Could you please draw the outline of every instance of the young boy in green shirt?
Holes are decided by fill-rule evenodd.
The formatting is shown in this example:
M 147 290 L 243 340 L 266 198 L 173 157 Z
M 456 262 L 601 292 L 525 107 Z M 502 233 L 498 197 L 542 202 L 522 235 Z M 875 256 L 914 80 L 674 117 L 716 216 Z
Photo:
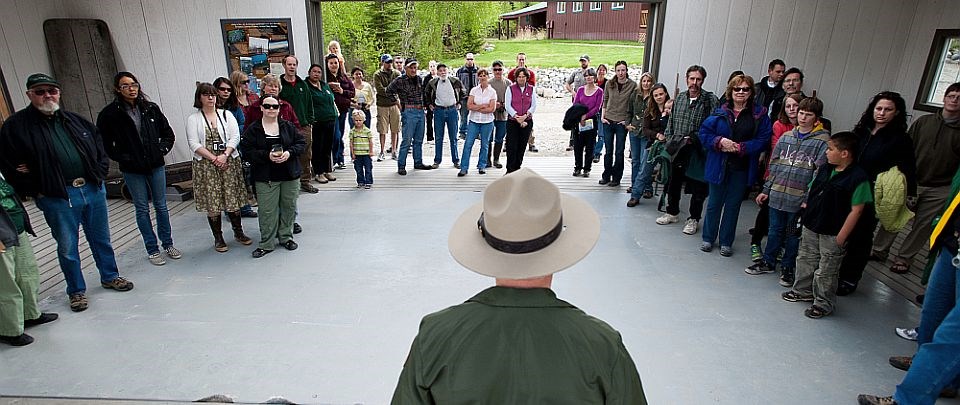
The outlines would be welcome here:
M 840 132 L 831 136 L 826 150 L 827 164 L 819 168 L 810 186 L 806 200 L 802 206 L 805 210 L 802 221 L 803 227 L 796 269 L 796 277 L 792 290 L 781 294 L 784 300 L 792 302 L 813 302 L 812 306 L 804 311 L 806 317 L 817 319 L 830 314 L 835 310 L 837 298 L 836 291 L 839 278 L 839 267 L 846 252 L 847 241 L 864 209 L 865 204 L 873 204 L 873 199 L 868 174 L 854 163 L 858 139 L 853 132 Z
M 366 116 L 362 110 L 354 110 L 351 118 L 354 122 L 354 126 L 351 130 L 350 135 L 350 148 L 351 156 L 357 175 L 357 188 L 370 189 L 373 183 L 371 148 L 372 146 L 371 141 L 372 137 L 370 129 L 364 126 Z

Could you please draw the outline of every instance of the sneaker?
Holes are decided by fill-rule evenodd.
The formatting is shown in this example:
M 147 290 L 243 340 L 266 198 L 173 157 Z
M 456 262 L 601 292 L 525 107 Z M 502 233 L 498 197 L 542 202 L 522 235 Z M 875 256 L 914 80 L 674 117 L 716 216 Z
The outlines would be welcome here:
M 580 177 L 582 172 L 580 169 L 576 169 L 572 174 L 573 177 Z
M 699 224 L 699 220 L 691 218 L 686 220 L 685 224 L 682 230 L 683 234 L 691 235 L 695 234 L 698 230 Z
M 150 263 L 156 266 L 160 266 L 166 264 L 166 262 L 159 252 L 157 253 L 149 254 L 148 259 Z
M 851 294 L 856 291 L 858 285 L 850 282 L 841 280 L 838 284 L 838 287 L 836 293 L 839 296 L 846 296 Z
M 573 150 L 573 147 L 571 146 L 567 146 L 565 150 L 565 151 L 569 151 L 568 152 Z
M 478 173 L 482 175 L 487 173 L 486 172 L 484 169 L 483 169 L 478 169 Z
M 361 189 L 363 188 L 363 184 L 359 183 L 357 183 L 356 187 L 357 189 Z
M 781 294 L 781 298 L 785 301 L 792 302 L 813 302 L 814 298 L 811 296 L 804 296 L 800 294 L 793 290 L 791 290 Z
M 292 251 L 297 249 L 298 245 L 295 241 L 291 239 L 281 244 L 286 250 Z
M 54 321 L 58 319 L 59 315 L 56 313 L 41 313 L 41 315 L 34 319 L 28 319 L 24 320 L 24 327 L 27 328 L 40 325 Z
M 599 156 L 595 156 L 592 161 L 594 163 L 598 163 L 600 162 L 600 158 Z
M 134 287 L 134 284 L 127 280 L 122 277 L 118 277 L 106 283 L 101 283 L 102 288 L 111 289 L 121 292 L 131 291 Z
M 255 258 L 260 258 L 274 251 L 272 250 L 267 250 L 260 248 L 258 248 L 253 251 L 252 252 L 252 257 Z
M 751 256 L 751 260 L 754 262 L 758 262 L 763 259 L 761 248 L 759 244 L 751 244 L 750 251 Z
M 176 247 L 171 246 L 167 248 L 166 247 L 165 252 L 169 258 L 174 259 L 180 259 L 182 256 L 182 252 L 177 249 Z
M 665 213 L 656 219 L 656 223 L 660 225 L 665 225 L 669 224 L 676 223 L 680 220 L 679 219 L 677 215 L 673 215 L 666 213 Z
M 406 168 L 399 168 L 398 171 L 398 175 L 405 176 L 407 173 L 408 172 L 404 169 Z
M 759 262 L 757 262 L 751 265 L 744 270 L 745 273 L 751 275 L 758 275 L 772 273 L 774 272 L 774 268 L 773 268 L 764 261 L 762 260 Z
M 384 153 L 382 152 L 380 152 L 376 160 L 378 162 L 382 162 L 384 159 Z
M 372 188 L 372 184 L 365 184 L 363 188 L 368 190 Z
M 461 168 L 459 162 L 454 162 L 453 165 L 454 168 L 459 169 Z
M 794 283 L 795 278 L 794 277 L 794 269 L 785 269 L 781 268 L 778 283 L 783 287 L 792 287 Z
M 430 165 L 432 169 L 438 169 L 439 167 L 439 163 L 435 163 L 431 165 Z
M 728 246 L 721 246 L 720 249 L 720 255 L 724 257 L 730 257 L 733 255 L 733 251 L 732 247 Z
M 17 336 L 0 336 L 0 341 L 9 345 L 17 347 L 29 345 L 35 341 L 31 336 L 23 333 Z
M 918 333 L 917 332 L 917 328 L 902 328 L 896 327 L 895 331 L 898 336 L 906 340 L 915 341 L 917 340 Z
M 703 252 L 711 252 L 713 248 L 713 244 L 709 242 L 702 242 L 700 246 L 700 250 Z
M 888 361 L 890 365 L 897 369 L 905 371 L 909 371 L 913 360 L 913 356 L 891 356 Z
M 819 319 L 831 314 L 825 309 L 821 307 L 816 305 L 812 305 L 812 306 L 808 308 L 804 311 L 804 315 L 809 318 L 814 319 Z
M 897 405 L 897 403 L 892 396 L 885 397 L 881 397 L 870 395 L 860 394 L 857 399 L 859 405 Z
M 397 160 L 397 154 L 394 152 L 395 153 L 391 153 L 391 159 L 393 160 Z
M 590 170 L 586 170 L 582 173 L 582 177 L 587 178 L 590 176 Z
M 626 206 L 629 207 L 634 207 L 638 205 L 639 204 L 639 200 L 635 198 L 631 198 L 627 201 Z
M 74 312 L 82 312 L 88 308 L 88 301 L 84 293 L 78 293 L 69 295 L 69 303 L 70 309 Z
M 528 151 L 534 153 L 535 153 L 539 152 L 538 148 L 534 145 L 529 145 L 528 147 Z
M 341 162 L 337 164 L 337 169 L 342 170 L 346 168 L 346 166 L 344 162 Z M 329 177 L 328 178 L 329 180 Z

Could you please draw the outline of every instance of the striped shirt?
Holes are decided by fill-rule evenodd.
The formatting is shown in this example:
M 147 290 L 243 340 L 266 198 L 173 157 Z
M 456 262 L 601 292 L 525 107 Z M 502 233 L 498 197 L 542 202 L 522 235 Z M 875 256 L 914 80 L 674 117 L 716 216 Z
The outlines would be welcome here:
M 372 137 L 370 129 L 365 127 L 356 127 L 351 130 L 350 137 L 354 155 L 361 156 L 370 155 L 371 137 Z

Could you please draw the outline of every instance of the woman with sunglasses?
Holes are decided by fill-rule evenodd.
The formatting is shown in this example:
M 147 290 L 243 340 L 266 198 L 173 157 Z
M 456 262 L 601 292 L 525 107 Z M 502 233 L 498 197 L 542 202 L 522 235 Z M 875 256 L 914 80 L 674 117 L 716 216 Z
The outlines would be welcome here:
M 298 157 L 305 150 L 306 141 L 293 124 L 288 121 L 279 118 L 280 100 L 273 96 L 265 96 L 260 103 L 262 118 L 249 126 L 241 138 L 240 151 L 251 164 L 252 176 L 258 197 L 260 214 L 258 219 L 261 234 L 258 247 L 251 253 L 254 258 L 259 258 L 274 251 L 276 241 L 287 250 L 295 250 L 299 246 L 293 239 L 293 225 L 296 213 L 299 190 L 299 181 L 302 171 Z
M 906 179 L 908 205 L 916 200 L 917 192 L 916 159 L 912 140 L 907 134 L 907 113 L 905 100 L 898 92 L 882 91 L 873 97 L 855 127 L 853 132 L 859 137 L 859 147 L 856 157 L 857 164 L 866 171 L 873 185 L 876 181 L 878 175 L 896 166 Z M 874 233 L 878 222 L 873 204 L 867 204 L 855 228 L 850 236 L 846 254 L 841 264 L 837 295 L 847 295 L 855 291 L 871 254 Z M 904 258 L 895 257 L 891 270 L 896 273 L 904 273 L 909 271 L 910 264 Z M 882 243 L 884 238 L 892 238 L 881 229 L 878 235 Z
M 229 250 L 222 236 L 222 219 L 221 212 L 226 211 L 233 228 L 235 240 L 244 245 L 252 245 L 252 240 L 244 234 L 241 221 L 240 208 L 247 203 L 246 189 L 243 181 L 241 163 L 236 149 L 240 140 L 239 127 L 234 116 L 216 107 L 218 89 L 209 83 L 200 83 L 196 88 L 194 106 L 198 110 L 187 117 L 186 129 L 188 145 L 195 155 L 192 163 L 194 194 L 197 212 L 207 212 L 208 222 L 214 237 L 216 251 L 221 253 Z
M 224 77 L 218 77 L 213 84 L 217 90 L 217 108 L 225 110 L 233 114 L 238 123 L 240 133 L 243 133 L 245 126 L 245 115 L 244 110 L 240 103 L 236 88 L 232 81 Z M 258 214 L 253 209 L 249 203 L 241 207 L 241 217 L 255 218 Z M 249 170 L 245 168 L 244 173 L 245 185 L 252 186 L 248 181 L 249 174 Z M 254 197 L 252 190 L 248 190 L 248 200 L 252 200 Z M 241 154 L 241 159 L 243 162 L 243 157 Z
M 742 201 L 748 186 L 755 183 L 760 171 L 757 163 L 760 155 L 768 146 L 772 131 L 772 125 L 765 107 L 754 104 L 754 81 L 750 75 L 738 75 L 729 80 L 725 93 L 726 103 L 721 105 L 700 126 L 699 138 L 708 155 L 705 165 L 705 179 L 709 184 L 709 195 L 702 233 L 701 251 L 708 252 L 712 250 L 719 237 L 720 255 L 726 257 L 732 256 L 738 218 Z
M 259 96 L 248 88 L 250 79 L 247 74 L 239 70 L 234 70 L 229 76 L 231 82 L 235 90 L 238 102 L 244 111 L 244 115 L 248 114 L 249 107 L 259 100 Z
M 115 100 L 101 110 L 96 121 L 102 137 L 104 148 L 110 158 L 118 163 L 127 190 L 132 198 L 136 212 L 136 221 L 151 264 L 159 266 L 165 264 L 161 249 L 172 259 L 178 259 L 183 255 L 174 245 L 166 199 L 165 155 L 171 151 L 175 141 L 175 134 L 158 105 L 149 101 L 144 93 L 140 91 L 140 82 L 131 72 L 119 72 L 114 79 Z M 157 225 L 155 234 L 150 215 L 151 202 L 155 212 Z

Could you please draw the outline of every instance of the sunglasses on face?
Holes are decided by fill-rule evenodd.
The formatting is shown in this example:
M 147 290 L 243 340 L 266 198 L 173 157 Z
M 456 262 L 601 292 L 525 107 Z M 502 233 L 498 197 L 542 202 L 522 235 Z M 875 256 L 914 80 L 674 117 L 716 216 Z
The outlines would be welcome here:
M 249 84 L 249 80 L 244 80 L 240 82 L 243 84 Z
M 493 68 L 493 71 L 501 71 L 504 69 L 500 68 Z
M 280 107 L 280 105 L 278 104 L 262 104 L 262 107 L 266 110 L 276 109 L 277 111 Z
M 232 91 L 232 88 L 228 87 L 221 87 L 217 89 L 220 91 Z
M 733 92 L 750 92 L 752 88 L 748 87 L 735 87 L 731 90 L 733 90 Z
M 32 93 L 37 96 L 43 96 L 47 94 L 49 94 L 53 96 L 57 95 L 61 92 L 59 88 L 40 88 L 42 89 L 37 89 L 31 90 Z

